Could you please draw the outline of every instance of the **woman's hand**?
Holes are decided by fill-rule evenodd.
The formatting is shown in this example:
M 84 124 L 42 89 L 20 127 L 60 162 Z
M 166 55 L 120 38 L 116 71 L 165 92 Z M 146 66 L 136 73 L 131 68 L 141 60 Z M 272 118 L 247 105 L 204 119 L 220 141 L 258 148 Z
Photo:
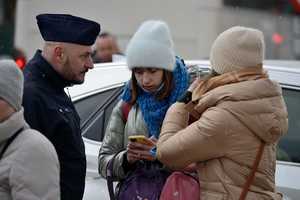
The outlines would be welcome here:
M 155 138 L 151 137 L 152 138 L 147 138 L 145 139 L 149 141 L 149 144 L 144 144 L 137 142 L 131 142 L 130 140 L 127 146 L 127 159 L 130 164 L 142 159 L 144 160 L 148 160 L 152 161 L 156 159 L 155 157 L 151 155 L 150 150 L 155 146 L 157 141 Z
M 197 170 L 197 164 L 196 163 L 193 163 L 189 164 L 186 168 L 185 166 L 184 171 L 191 172 L 196 172 Z
M 198 76 L 191 84 L 188 89 L 188 91 L 193 92 L 194 90 L 199 84 L 201 80 Z

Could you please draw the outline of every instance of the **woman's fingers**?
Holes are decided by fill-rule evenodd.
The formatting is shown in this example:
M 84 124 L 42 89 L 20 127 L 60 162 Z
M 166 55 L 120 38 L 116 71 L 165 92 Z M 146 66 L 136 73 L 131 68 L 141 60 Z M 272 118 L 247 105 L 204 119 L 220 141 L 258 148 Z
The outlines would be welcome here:
M 131 150 L 127 149 L 127 158 L 128 162 L 132 164 L 133 163 L 137 161 L 138 160 L 140 160 L 140 156 L 138 154 Z
M 128 143 L 128 147 L 131 149 L 138 149 L 147 150 L 149 151 L 154 145 L 155 147 L 155 143 L 151 140 L 149 139 L 147 140 L 151 141 L 152 145 L 149 145 L 136 142 L 130 142 Z
M 150 137 L 152 138 L 146 138 L 147 142 L 147 144 L 145 144 L 137 142 L 131 142 L 130 140 L 127 146 L 127 155 L 128 161 L 130 160 L 134 162 L 134 161 L 143 159 L 146 160 L 151 160 L 151 161 L 156 159 L 150 152 L 150 150 L 156 145 L 157 139 L 154 137 Z
M 199 84 L 201 80 L 198 76 L 192 83 L 189 87 L 188 90 L 188 91 L 193 92 L 194 90 Z
M 140 159 L 151 160 L 155 160 L 155 157 L 151 155 L 151 153 L 147 150 L 130 149 L 129 149 L 127 150 L 127 154 L 131 156 L 132 158 L 136 158 L 140 160 Z
M 157 142 L 157 141 L 156 137 L 152 136 L 148 139 L 150 139 L 155 146 Z

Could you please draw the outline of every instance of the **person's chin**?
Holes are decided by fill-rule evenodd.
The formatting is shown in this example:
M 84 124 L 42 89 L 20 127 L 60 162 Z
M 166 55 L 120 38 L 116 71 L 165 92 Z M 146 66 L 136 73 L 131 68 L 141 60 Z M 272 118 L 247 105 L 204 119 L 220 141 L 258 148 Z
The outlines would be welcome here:
M 71 80 L 71 83 L 74 84 L 80 84 L 84 83 L 84 76 L 83 78 L 77 79 L 75 79 Z
M 84 72 L 79 75 L 81 76 L 79 76 L 75 79 L 73 80 L 73 84 L 80 84 L 84 83 L 86 72 Z
M 152 87 L 143 87 L 144 91 L 145 89 L 146 91 L 151 93 L 156 91 L 156 88 Z

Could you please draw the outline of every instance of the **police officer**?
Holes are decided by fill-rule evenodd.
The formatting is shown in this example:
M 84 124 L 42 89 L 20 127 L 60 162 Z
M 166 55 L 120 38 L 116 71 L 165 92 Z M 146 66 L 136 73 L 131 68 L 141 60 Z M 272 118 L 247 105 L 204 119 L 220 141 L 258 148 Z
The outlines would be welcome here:
M 57 152 L 61 168 L 60 176 L 61 200 L 81 200 L 84 192 L 86 169 L 86 160 L 84 144 L 81 136 L 80 125 L 80 119 L 78 114 L 68 95 L 64 92 L 64 88 L 76 84 L 80 84 L 84 82 L 85 73 L 93 67 L 91 55 L 92 51 L 91 47 L 100 31 L 100 25 L 93 21 L 70 15 L 62 14 L 41 14 L 36 17 L 38 26 L 41 34 L 45 41 L 43 50 L 37 50 L 34 56 L 28 63 L 24 71 L 25 82 L 23 103 L 25 118 L 31 127 L 38 130 L 46 136 L 53 144 Z

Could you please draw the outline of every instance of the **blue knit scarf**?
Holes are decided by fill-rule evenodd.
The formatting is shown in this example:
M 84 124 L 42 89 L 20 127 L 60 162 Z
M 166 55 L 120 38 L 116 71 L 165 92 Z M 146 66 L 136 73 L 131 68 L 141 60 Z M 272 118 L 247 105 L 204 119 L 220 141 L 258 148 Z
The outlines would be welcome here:
M 156 93 L 150 93 L 145 91 L 138 87 L 138 92 L 137 103 L 141 110 L 149 132 L 149 137 L 152 136 L 159 137 L 160 131 L 161 126 L 166 113 L 168 109 L 187 89 L 189 80 L 187 71 L 186 67 L 180 58 L 176 57 L 176 66 L 173 72 L 173 81 L 174 87 L 172 90 L 170 95 L 162 100 L 158 100 L 154 97 Z M 125 102 L 129 102 L 131 98 L 130 81 L 128 81 L 124 88 L 124 92 L 123 93 L 122 98 Z

